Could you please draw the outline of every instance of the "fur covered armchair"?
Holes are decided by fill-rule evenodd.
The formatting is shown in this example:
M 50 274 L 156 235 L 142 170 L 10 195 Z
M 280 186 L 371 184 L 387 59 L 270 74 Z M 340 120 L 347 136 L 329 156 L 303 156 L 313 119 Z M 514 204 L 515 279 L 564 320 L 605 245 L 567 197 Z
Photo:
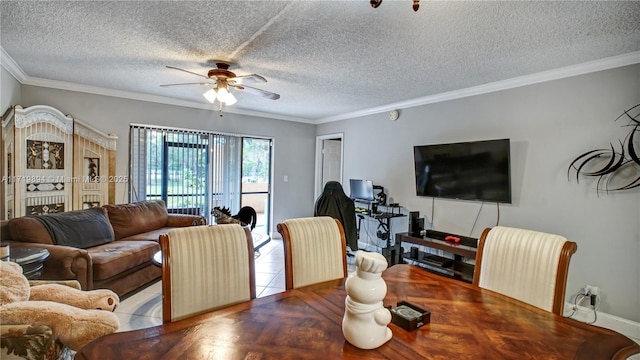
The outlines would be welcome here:
M 110 290 L 81 291 L 79 281 L 28 281 L 22 274 L 22 269 L 15 263 L 0 261 L 0 359 L 27 359 L 31 360 L 50 359 L 72 359 L 76 350 L 99 337 L 116 331 L 119 326 L 118 318 L 112 312 L 119 304 L 119 297 Z

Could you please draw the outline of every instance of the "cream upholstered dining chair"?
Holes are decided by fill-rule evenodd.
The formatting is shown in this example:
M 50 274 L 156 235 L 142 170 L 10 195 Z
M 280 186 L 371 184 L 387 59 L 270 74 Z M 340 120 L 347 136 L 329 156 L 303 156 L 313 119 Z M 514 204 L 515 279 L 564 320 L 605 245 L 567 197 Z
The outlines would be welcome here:
M 346 243 L 345 234 L 340 221 L 328 216 L 320 216 L 285 220 L 277 225 L 278 232 L 282 235 L 284 248 L 286 288 L 287 290 L 330 280 L 347 277 L 346 252 Z
M 529 230 L 498 226 L 484 230 L 479 241 L 473 283 L 477 286 L 503 294 L 562 316 L 569 263 L 571 256 L 577 251 L 577 244 L 568 240 L 562 236 Z
M 255 281 L 255 270 L 253 244 L 250 230 L 237 224 L 198 226 L 171 230 L 168 234 L 159 236 L 162 255 L 162 294 L 163 322 L 167 323 L 189 317 L 206 311 L 256 298 Z

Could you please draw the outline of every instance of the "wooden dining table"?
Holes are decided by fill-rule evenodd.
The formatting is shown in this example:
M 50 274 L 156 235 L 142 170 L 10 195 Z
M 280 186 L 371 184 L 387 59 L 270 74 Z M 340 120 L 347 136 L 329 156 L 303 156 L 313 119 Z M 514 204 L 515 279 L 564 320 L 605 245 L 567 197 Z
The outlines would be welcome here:
M 390 267 L 382 274 L 388 289 L 383 305 L 395 307 L 399 301 L 406 301 L 430 312 L 430 323 L 409 332 L 394 324 L 388 324 L 394 335 L 390 341 L 373 350 L 362 350 L 345 341 L 341 326 L 345 305 L 344 279 L 329 281 L 241 303 L 178 321 L 148 328 L 111 334 L 97 339 L 77 352 L 74 359 L 83 360 L 127 359 L 148 360 L 172 359 L 276 360 L 297 359 L 524 359 L 624 359 L 640 351 L 640 346 L 630 339 L 614 331 L 562 317 L 497 293 L 431 273 L 412 265 L 401 264 Z

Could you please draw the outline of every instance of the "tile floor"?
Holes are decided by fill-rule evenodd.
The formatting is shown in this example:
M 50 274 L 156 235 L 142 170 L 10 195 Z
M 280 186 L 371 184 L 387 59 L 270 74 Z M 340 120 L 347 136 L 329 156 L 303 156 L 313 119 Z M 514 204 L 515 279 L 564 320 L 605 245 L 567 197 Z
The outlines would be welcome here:
M 115 312 L 119 319 L 121 324 L 119 331 L 125 331 L 149 327 L 162 324 L 161 280 L 150 285 L 122 299 L 120 305 Z M 273 239 L 260 249 L 260 255 L 256 259 L 256 292 L 258 298 L 284 291 L 285 287 L 283 243 L 281 239 Z M 349 260 L 349 272 L 353 271 L 355 267 L 353 260 Z

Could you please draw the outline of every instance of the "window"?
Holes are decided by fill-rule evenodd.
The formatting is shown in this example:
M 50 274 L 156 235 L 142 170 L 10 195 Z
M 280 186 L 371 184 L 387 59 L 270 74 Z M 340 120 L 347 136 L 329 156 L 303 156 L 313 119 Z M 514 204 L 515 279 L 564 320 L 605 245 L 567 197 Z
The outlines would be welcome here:
M 150 128 L 131 126 L 131 175 L 130 200 L 135 201 L 161 199 L 165 201 L 169 212 L 195 214 L 203 214 L 207 208 L 207 201 L 206 197 L 209 147 L 209 135 L 198 132 L 168 129 Z
M 236 214 L 242 206 L 252 206 L 258 215 L 256 230 L 268 235 L 270 191 L 271 140 L 267 139 L 180 129 L 152 127 L 144 125 L 132 125 L 130 131 L 130 170 L 131 180 L 129 192 L 130 201 L 161 199 L 165 201 L 169 212 L 204 215 L 212 224 L 211 211 L 216 206 L 229 208 L 232 214 Z

